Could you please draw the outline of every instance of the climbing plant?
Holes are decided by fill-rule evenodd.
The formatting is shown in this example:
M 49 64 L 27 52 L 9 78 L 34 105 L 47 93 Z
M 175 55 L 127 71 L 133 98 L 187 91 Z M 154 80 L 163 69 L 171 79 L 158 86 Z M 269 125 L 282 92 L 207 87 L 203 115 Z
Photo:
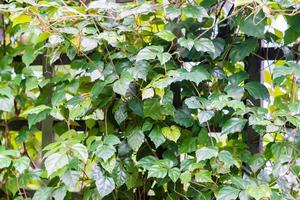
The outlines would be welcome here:
M 300 75 L 298 39 L 300 35 L 299 0 L 254 0 L 220 1 L 216 0 L 174 1 L 141 1 L 125 3 L 115 3 L 111 1 L 25 0 L 8 0 L 0 6 L 2 17 L 2 32 L 0 84 L 1 133 L 0 160 L 0 199 L 62 200 L 67 199 L 208 199 L 226 200 L 267 199 L 275 200 L 299 199 L 299 183 L 300 163 L 299 150 L 300 105 L 298 88 Z M 263 46 L 277 46 L 283 53 L 264 67 L 271 70 L 266 72 L 263 77 L 268 87 L 250 77 L 247 69 L 251 67 L 249 57 L 268 60 L 268 48 L 265 56 L 259 53 Z M 261 147 L 259 151 L 250 151 L 249 140 L 250 131 L 260 135 Z

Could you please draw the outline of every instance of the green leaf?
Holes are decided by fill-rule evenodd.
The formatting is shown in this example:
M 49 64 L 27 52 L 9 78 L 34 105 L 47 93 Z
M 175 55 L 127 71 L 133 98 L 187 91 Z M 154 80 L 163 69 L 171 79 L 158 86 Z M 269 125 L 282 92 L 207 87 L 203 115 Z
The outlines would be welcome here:
M 126 104 L 122 101 L 120 100 L 116 102 L 114 106 L 113 113 L 114 111 L 114 117 L 116 121 L 119 125 L 124 121 L 126 120 L 127 116 L 126 108 Z
M 215 46 L 215 51 L 213 52 L 208 52 L 208 53 L 212 59 L 215 59 L 222 55 L 222 54 L 224 50 L 225 45 L 225 41 L 221 38 L 216 38 L 213 40 L 214 48 Z
M 129 146 L 134 150 L 137 151 L 140 147 L 144 141 L 145 137 L 143 132 L 139 129 L 141 128 L 135 128 L 129 136 L 127 137 Z
M 112 173 L 112 175 L 117 186 L 119 187 L 123 185 L 127 181 L 128 177 L 128 175 L 126 169 L 122 166 L 120 162 L 117 162 L 115 167 Z
M 110 145 L 111 146 L 116 145 L 120 143 L 121 143 L 120 139 L 116 136 L 112 134 L 108 134 L 110 135 L 106 135 L 104 139 L 104 144 Z
M 212 77 L 210 75 L 203 67 L 199 66 L 195 68 L 190 72 L 188 72 L 181 70 L 183 71 L 179 71 L 180 80 L 187 80 L 195 82 L 197 85 L 201 82 L 207 80 L 208 80 Z
M 28 118 L 28 122 L 29 128 L 30 128 L 37 123 L 42 121 L 47 118 L 47 117 L 50 112 L 50 110 L 47 110 L 43 111 L 37 114 L 29 114 Z
M 183 14 L 187 17 L 190 18 L 194 18 L 198 20 L 200 22 L 201 22 L 203 17 L 208 17 L 208 15 L 205 9 L 202 7 L 195 5 L 188 4 L 187 6 L 182 9 Z
M 8 112 L 12 111 L 12 110 L 14 107 L 14 98 L 12 97 L 0 97 L 0 110 L 3 111 Z
M 163 127 L 162 130 L 161 129 L 163 135 L 168 139 L 175 142 L 176 143 L 179 138 L 181 134 L 180 129 L 178 126 L 174 125 L 170 126 L 172 127 Z
M 13 164 L 14 168 L 20 173 L 23 173 L 27 168 L 28 170 L 28 168 L 30 164 L 30 159 L 28 157 L 24 157 L 24 156 L 14 161 Z
M 197 162 L 199 162 L 205 160 L 210 159 L 214 157 L 217 157 L 218 153 L 218 150 L 216 148 L 212 147 L 202 147 L 202 148 L 197 150 L 196 153 L 196 158 Z
M 132 76 L 135 79 L 144 79 L 142 80 L 146 81 L 148 72 L 150 68 L 150 66 L 148 62 L 143 60 L 142 61 L 138 61 L 134 63 L 134 67 L 128 69 L 128 71 Z M 158 54 L 158 55 L 162 55 L 163 54 Z M 162 53 L 164 54 L 166 53 Z M 165 59 L 166 61 L 166 58 Z
M 234 188 L 230 186 L 225 186 L 221 188 L 217 194 L 216 197 L 217 200 L 234 200 L 238 198 L 240 191 L 239 189 Z
M 153 88 L 145 88 L 147 89 L 143 89 L 142 92 L 142 100 L 146 99 L 151 98 L 154 96 L 154 92 Z
M 144 115 L 145 117 L 149 117 L 155 120 L 163 120 L 164 118 L 163 112 L 162 108 L 158 99 L 148 99 L 144 101 L 144 107 L 143 105 Z
M 144 118 L 144 109 L 143 105 L 144 107 L 142 100 L 141 100 L 138 98 L 133 98 L 128 101 L 128 106 L 133 112 L 135 114 L 143 118 Z
M 201 183 L 207 183 L 211 182 L 211 183 L 213 182 L 211 178 L 211 172 L 207 170 L 201 170 L 195 174 L 195 181 Z
M 80 41 L 81 51 L 85 52 L 95 49 L 98 45 L 98 40 L 96 39 L 86 37 L 82 37 Z
M 136 61 L 145 60 L 151 60 L 155 59 L 157 55 L 163 53 L 163 47 L 161 46 L 148 46 L 146 47 L 139 51 L 139 52 L 136 57 Z
M 180 110 L 175 110 L 174 117 L 174 121 L 178 124 L 187 128 L 192 126 L 193 124 L 193 119 L 191 115 L 192 114 L 188 112 L 190 111 L 186 109 L 178 109 Z
M 81 160 L 84 162 L 86 162 L 88 158 L 88 152 L 86 147 L 82 144 L 76 144 L 72 146 L 72 149 L 75 155 L 76 156 Z
M 172 5 L 168 5 L 170 6 L 165 7 L 165 14 L 171 19 L 169 20 L 173 20 L 181 15 L 181 13 L 180 9 L 179 9 Z
M 198 51 L 203 52 L 207 52 L 214 53 L 215 51 L 215 47 L 212 41 L 206 38 L 201 38 L 197 40 L 195 40 L 194 45 L 195 49 Z
M 113 170 L 115 167 L 117 160 L 116 161 L 116 156 L 114 155 L 107 160 L 103 162 L 101 162 L 101 166 L 102 166 L 104 170 L 111 174 Z
M 113 156 L 116 150 L 115 147 L 114 147 L 110 145 L 105 145 L 105 144 L 97 148 L 96 152 L 95 153 L 98 157 L 103 159 L 103 161 L 106 161 Z
M 166 52 L 165 52 L 161 54 L 157 54 L 158 60 L 160 61 L 161 65 L 163 65 L 169 61 L 172 57 L 170 53 Z
M 67 188 L 67 190 L 73 190 L 78 191 L 80 186 L 79 180 L 80 178 L 81 173 L 82 172 L 73 170 L 70 170 L 66 171 L 63 175 L 62 177 L 61 175 L 61 180 Z
M 155 34 L 162 39 L 170 42 L 174 40 L 175 38 L 176 40 L 176 36 L 170 31 L 168 30 L 165 30 L 161 31 Z
M 239 100 L 241 100 L 244 95 L 244 88 L 240 86 L 236 85 L 227 85 L 224 90 L 225 90 L 226 93 L 234 99 Z
M 148 170 L 153 164 L 154 163 L 158 160 L 156 157 L 152 156 L 146 156 L 144 157 L 140 160 L 138 161 L 138 165 L 145 169 L 146 170 Z
M 157 178 L 162 178 L 166 177 L 168 173 L 168 169 L 155 164 L 151 166 L 150 166 L 148 170 L 148 178 L 152 177 Z
M 185 99 L 184 103 L 188 106 L 189 109 L 197 109 L 202 107 L 202 105 L 200 103 L 199 98 L 195 96 L 192 96 L 190 97 L 186 99 Z
M 192 174 L 188 171 L 186 171 L 182 173 L 180 177 L 181 181 L 182 184 L 186 185 L 190 183 L 191 182 Z
M 104 197 L 111 193 L 115 188 L 115 183 L 113 179 L 113 178 L 106 176 L 98 166 L 94 166 L 92 170 L 92 178 L 94 179 L 96 184 L 97 190 L 101 197 Z
M 6 168 L 9 167 L 12 161 L 10 158 L 6 156 L 0 155 L 0 169 Z
M 246 188 L 245 193 L 250 196 L 254 198 L 255 200 L 259 200 L 264 198 L 268 198 L 270 197 L 272 192 L 270 187 L 266 184 L 259 185 L 259 187 L 256 187 L 256 186 L 252 184 L 253 185 L 250 185 Z
M 218 156 L 221 162 L 222 161 L 225 165 L 226 167 L 230 167 L 234 164 L 234 160 L 230 152 L 226 151 L 227 150 L 222 150 L 221 153 L 220 151 Z
M 48 178 L 50 176 L 58 170 L 62 168 L 68 164 L 69 162 L 67 155 L 59 152 L 51 154 L 49 157 L 47 157 L 45 161 L 45 166 L 48 174 Z
M 247 121 L 246 119 L 235 118 L 231 118 L 225 122 L 222 127 L 222 133 L 224 134 L 228 134 L 232 133 L 241 132 L 243 129 Z
M 17 178 L 16 177 L 13 177 L 9 178 L 6 182 L 5 187 L 7 191 L 10 191 L 14 196 L 19 189 L 18 184 L 18 182 L 19 182 Z
M 240 44 L 234 47 L 230 52 L 229 57 L 232 62 L 242 61 L 243 60 L 258 48 L 258 42 L 256 38 L 249 38 Z
M 28 66 L 35 60 L 38 55 L 38 51 L 37 51 L 32 48 L 28 48 L 27 50 L 22 57 L 22 62 L 27 66 Z
M 107 84 L 103 81 L 96 81 L 91 90 L 92 98 L 92 99 L 96 99 L 102 92 L 104 89 L 106 85 Z
M 35 193 L 32 199 L 33 200 L 49 200 L 51 196 L 52 190 L 52 188 L 48 187 L 42 187 L 38 189 Z
M 287 45 L 291 43 L 296 41 L 300 36 L 300 31 L 296 29 L 294 28 L 296 27 L 289 27 L 285 32 L 284 37 L 284 41 L 285 45 Z
M 182 153 L 189 153 L 193 152 L 197 150 L 198 138 L 196 137 L 187 137 L 182 140 L 182 142 L 180 142 L 179 147 L 179 152 Z
M 173 182 L 175 183 L 177 181 L 181 174 L 180 170 L 176 167 L 172 168 L 168 170 L 168 175 Z
M 65 186 L 62 186 L 60 187 L 53 192 L 52 197 L 56 200 L 64 200 L 65 197 L 67 193 L 67 190 Z
M 121 74 L 121 78 L 114 83 L 113 86 L 113 90 L 114 92 L 119 94 L 123 96 L 125 96 L 129 88 L 129 86 L 131 82 L 133 79 L 130 73 L 125 71 Z
M 248 16 L 243 20 L 241 20 L 240 28 L 242 32 L 244 32 L 246 35 L 251 36 L 258 38 L 264 38 L 264 34 L 266 23 L 266 19 L 262 11 L 259 11 L 261 12 L 254 14 L 250 14 L 252 15 Z
M 244 86 L 247 91 L 248 91 L 250 95 L 256 99 L 268 100 L 269 98 L 269 93 L 267 88 L 262 84 L 256 81 L 252 81 L 250 82 L 249 82 Z
M 179 38 L 178 41 L 179 45 L 189 50 L 189 51 L 193 48 L 194 44 L 194 40 L 189 38 L 187 39 L 183 37 Z
M 51 107 L 44 105 L 40 105 L 35 107 L 34 107 L 26 110 L 26 111 L 22 113 L 22 116 L 29 114 L 38 114 L 42 112 L 47 110 L 51 110 Z
M 166 139 L 165 138 L 163 135 L 159 126 L 155 126 L 150 133 L 149 136 L 151 140 L 155 145 L 156 149 L 157 148 L 162 144 L 164 143 Z
M 198 120 L 200 124 L 202 124 L 210 120 L 215 114 L 213 111 L 203 111 L 199 110 L 198 113 Z

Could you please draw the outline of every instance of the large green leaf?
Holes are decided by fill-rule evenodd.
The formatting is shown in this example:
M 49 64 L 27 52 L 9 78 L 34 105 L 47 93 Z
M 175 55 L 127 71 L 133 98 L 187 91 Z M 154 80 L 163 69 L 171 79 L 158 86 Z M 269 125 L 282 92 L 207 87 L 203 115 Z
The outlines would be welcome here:
M 30 164 L 30 159 L 28 157 L 24 157 L 24 156 L 18 159 L 13 162 L 13 165 L 15 168 L 19 173 L 23 173 L 27 168 L 28 170 L 28 168 Z
M 164 40 L 169 41 L 169 42 L 173 41 L 176 37 L 171 31 L 167 30 L 162 30 L 164 31 L 161 31 L 157 33 L 156 34 L 156 35 Z
M 221 162 L 222 161 L 225 165 L 226 167 L 230 167 L 234 164 L 234 160 L 230 152 L 229 152 L 225 150 L 221 150 L 223 151 L 219 152 L 218 156 Z
M 229 56 L 232 61 L 234 62 L 241 61 L 248 56 L 258 48 L 258 40 L 255 38 L 249 38 L 233 48 L 230 52 Z
M 222 127 L 222 133 L 224 134 L 228 134 L 232 133 L 241 132 L 243 129 L 247 121 L 246 119 L 235 118 L 231 118 L 225 122 Z
M 98 157 L 103 159 L 103 161 L 106 161 L 113 156 L 116 150 L 115 151 L 115 147 L 108 145 L 105 144 L 97 148 L 96 152 L 95 153 Z
M 45 164 L 44 162 L 48 175 L 49 176 L 50 176 L 58 170 L 62 168 L 68 164 L 69 162 L 69 160 L 66 154 L 58 152 L 52 154 L 48 157 L 45 160 Z
M 256 14 L 251 14 L 251 15 L 246 17 L 245 19 L 241 21 L 240 27 L 241 31 L 242 31 L 247 35 L 259 38 L 264 38 L 264 34 L 266 23 L 266 19 L 263 13 L 264 12 L 260 12 Z
M 211 172 L 207 170 L 201 170 L 195 174 L 195 181 L 198 182 L 202 183 L 213 182 L 213 180 L 211 178 Z
M 200 124 L 202 124 L 210 120 L 215 114 L 213 111 L 200 111 L 199 109 L 198 114 L 198 120 Z
M 219 200 L 234 200 L 238 198 L 240 191 L 239 189 L 234 188 L 230 186 L 225 186 L 221 188 L 218 192 L 216 196 L 216 199 Z
M 74 144 L 72 147 L 72 149 L 75 155 L 76 156 L 84 162 L 86 162 L 88 158 L 88 152 L 86 147 L 82 144 L 77 143 L 79 144 Z
M 167 16 L 172 20 L 173 20 L 181 15 L 181 13 L 180 9 L 175 7 L 176 6 L 170 5 L 166 7 L 165 7 L 164 11 Z
M 128 138 L 128 143 L 131 148 L 136 151 L 137 151 L 144 141 L 145 137 L 143 132 L 138 128 L 135 128 L 127 138 Z
M 197 51 L 203 52 L 207 52 L 214 53 L 215 51 L 215 47 L 212 41 L 206 38 L 201 38 L 199 39 L 194 41 L 194 46 Z
M 217 157 L 218 153 L 218 150 L 216 148 L 212 147 L 202 147 L 202 148 L 197 150 L 196 153 L 196 158 L 197 162 L 199 162 L 205 160 L 210 159 L 214 157 Z
M 52 190 L 52 188 L 48 187 L 42 187 L 40 188 L 35 192 L 33 197 L 32 200 L 49 200 L 51 196 Z
M 150 133 L 149 136 L 152 142 L 155 144 L 156 148 L 158 147 L 165 142 L 166 139 L 165 139 L 164 135 L 163 135 L 161 130 L 159 126 L 155 126 Z
M 248 91 L 250 95 L 256 99 L 260 99 L 265 100 L 269 99 L 269 94 L 268 90 L 264 85 L 260 83 L 255 81 L 250 81 L 252 82 L 249 82 L 244 86 L 247 91 Z
M 180 176 L 181 173 L 179 169 L 175 167 L 173 168 L 168 170 L 168 175 L 173 182 L 176 182 Z
M 183 47 L 189 49 L 187 50 L 191 50 L 193 48 L 194 44 L 194 40 L 189 38 L 185 39 L 187 38 L 182 37 L 178 39 L 178 41 L 179 45 Z
M 174 114 L 174 121 L 178 124 L 187 128 L 192 126 L 193 124 L 193 120 L 191 116 L 191 115 L 188 110 L 180 109 L 178 110 L 176 110 Z
M 245 193 L 250 196 L 254 198 L 255 200 L 259 200 L 265 198 L 269 198 L 271 195 L 271 188 L 266 184 L 259 185 L 257 188 L 254 184 L 250 185 L 246 188 Z
M 133 79 L 130 73 L 128 72 L 124 72 L 121 74 L 121 78 L 118 80 L 113 84 L 113 88 L 114 92 L 115 92 L 123 96 L 125 96 L 127 91 L 128 91 L 129 87 L 130 84 Z
M 11 158 L 8 157 L 3 155 L 0 155 L 0 169 L 6 168 L 9 167 L 12 161 Z
M 163 53 L 163 47 L 161 46 L 148 46 L 146 47 L 139 51 L 139 52 L 136 57 L 136 61 L 145 60 L 150 60 L 155 59 L 157 55 Z
M 95 166 L 94 167 L 92 171 L 92 177 L 95 181 L 98 193 L 99 193 L 101 197 L 104 197 L 111 193 L 115 188 L 115 183 L 113 179 L 113 178 L 106 176 L 100 168 L 101 167 Z
M 64 199 L 67 194 L 67 190 L 65 186 L 61 186 L 63 187 L 60 187 L 54 191 L 52 195 L 55 200 L 64 200 Z
M 149 117 L 155 120 L 163 120 L 164 118 L 162 107 L 158 99 L 148 99 L 144 101 L 144 108 L 143 106 L 144 111 L 144 115 L 145 117 Z
M 170 53 L 166 52 L 163 53 L 159 54 L 157 54 L 157 55 L 159 62 L 160 60 L 161 65 L 163 65 L 169 61 L 172 57 Z

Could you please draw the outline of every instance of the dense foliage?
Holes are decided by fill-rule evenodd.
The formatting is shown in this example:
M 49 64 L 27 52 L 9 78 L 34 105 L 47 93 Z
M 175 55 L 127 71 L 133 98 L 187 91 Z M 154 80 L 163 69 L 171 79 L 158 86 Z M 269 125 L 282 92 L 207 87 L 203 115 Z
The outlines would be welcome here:
M 33 200 L 92 199 L 215 199 L 220 200 L 245 199 L 299 199 L 300 158 L 299 153 L 300 102 L 298 98 L 300 71 L 296 60 L 299 54 L 297 40 L 300 35 L 299 1 L 294 0 L 237 0 L 234 5 L 228 1 L 206 0 L 162 2 L 158 1 L 118 4 L 103 0 L 88 3 L 84 1 L 44 0 L 11 0 L 1 5 L 3 36 L 0 61 L 0 107 L 2 124 L 0 154 L 0 199 L 25 199 L 31 196 Z M 265 45 L 280 47 L 284 53 L 284 57 L 269 61 L 274 69 L 266 72 L 264 78 L 268 87 L 250 79 L 245 67 L 249 64 L 249 56 L 262 58 L 257 51 L 261 46 L 260 40 L 265 40 Z M 249 132 L 255 130 L 263 139 L 262 153 L 251 153 L 247 144 Z M 71 61 L 70 65 L 54 65 L 63 59 Z M 12 123 L 23 120 L 27 123 L 11 128 Z M 287 24 L 286 28 L 276 25 L 278 18 Z M 42 58 L 44 67 L 35 63 Z M 264 101 L 264 106 L 257 105 L 257 100 Z M 49 129 L 54 134 L 51 141 L 49 135 Z

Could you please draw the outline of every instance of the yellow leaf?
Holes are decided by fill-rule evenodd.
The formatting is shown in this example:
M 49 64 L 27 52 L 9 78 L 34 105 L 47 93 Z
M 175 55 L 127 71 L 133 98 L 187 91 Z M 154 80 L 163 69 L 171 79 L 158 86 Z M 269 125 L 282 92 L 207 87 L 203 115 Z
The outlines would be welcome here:
M 166 127 L 162 128 L 162 132 L 164 136 L 168 139 L 172 141 L 177 142 L 177 141 L 179 138 L 181 134 L 180 129 L 178 126 L 174 125 L 170 126 L 172 127 Z
M 32 21 L 32 17 L 31 16 L 20 14 L 22 15 L 19 15 L 11 21 L 13 21 L 13 27 L 19 24 L 27 23 Z
M 51 35 L 50 34 L 49 32 L 44 32 L 40 34 L 37 41 L 39 43 L 45 41 L 47 39 L 49 39 L 47 38 Z
M 265 70 L 264 73 L 264 82 L 270 84 L 272 83 L 272 79 L 270 71 Z
M 164 89 L 156 88 L 155 87 L 155 92 L 158 96 L 163 97 L 164 95 Z
M 80 47 L 80 42 L 78 38 L 79 37 L 74 37 L 70 40 L 74 47 L 76 47 L 78 50 Z

